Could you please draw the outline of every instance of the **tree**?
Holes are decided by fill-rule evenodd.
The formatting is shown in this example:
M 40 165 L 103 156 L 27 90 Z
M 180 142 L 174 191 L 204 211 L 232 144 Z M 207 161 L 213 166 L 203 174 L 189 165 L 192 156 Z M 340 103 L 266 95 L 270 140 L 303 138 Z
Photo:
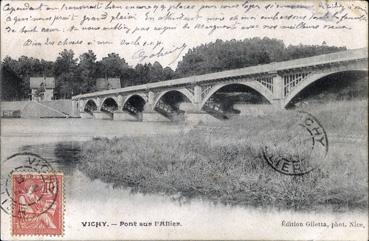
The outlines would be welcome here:
M 2 66 L 1 67 L 1 100 L 10 101 L 18 100 L 22 100 L 24 98 L 24 94 L 22 90 L 22 79 L 18 77 L 16 73 L 12 70 L 10 63 L 14 63 L 12 59 L 10 57 L 6 57 L 3 62 Z
M 28 98 L 30 94 L 30 89 L 29 78 L 36 72 L 37 68 L 35 68 L 35 59 L 26 56 L 22 56 L 15 61 L 11 59 L 4 59 L 4 64 L 7 64 L 13 71 L 16 75 L 16 76 L 22 80 L 21 82 L 21 86 L 20 86 L 22 94 L 22 98 Z
M 138 64 L 135 66 L 135 70 L 137 74 L 136 84 L 143 84 L 148 83 L 149 77 L 149 72 L 151 67 L 151 63 L 147 64 L 145 63 L 144 65 L 140 64 Z
M 40 75 L 43 76 L 49 76 L 47 77 L 53 76 L 54 70 L 54 62 L 52 61 L 47 61 L 43 59 L 42 58 L 40 62 L 41 70 Z
M 96 56 L 92 50 L 89 50 L 89 51 L 80 55 L 79 59 L 80 59 L 77 70 L 76 71 L 76 81 L 72 84 L 76 85 L 73 89 L 78 89 L 79 93 L 83 93 L 95 91 L 96 89 L 97 66 L 96 60 Z
M 338 51 L 339 50 L 344 50 L 347 48 L 340 48 L 333 46 L 328 46 L 325 44 L 318 46 L 320 45 L 305 45 L 299 44 L 301 45 L 289 45 L 285 50 L 283 56 L 284 56 L 284 60 L 300 58 L 304 57 L 308 57 L 316 55 L 326 54 Z
M 163 72 L 163 68 L 160 63 L 156 61 L 152 66 L 149 66 L 149 68 L 148 77 L 147 75 L 148 82 L 155 82 L 160 81 L 164 79 Z
M 3 59 L 3 70 L 7 72 L 6 75 L 8 77 L 13 75 L 20 80 L 20 83 L 15 84 L 17 89 L 16 97 L 18 100 L 28 98 L 30 94 L 30 85 L 29 80 L 31 76 L 52 76 L 53 74 L 54 62 L 50 61 L 41 60 L 26 56 L 22 56 L 16 60 L 8 56 Z
M 74 58 L 74 52 L 71 50 L 67 50 L 65 49 L 60 53 L 55 62 L 54 70 L 54 74 L 56 79 L 56 92 L 59 98 L 68 98 L 75 94 L 79 92 L 79 88 L 78 87 L 79 83 L 74 83 L 75 77 L 75 73 L 77 66 L 77 59 Z
M 175 72 L 176 77 L 181 77 L 201 74 L 256 65 L 293 59 L 307 57 L 320 54 L 325 54 L 347 49 L 346 48 L 322 45 L 320 46 L 311 46 L 307 45 L 289 46 L 287 48 L 282 40 L 266 38 L 253 38 L 249 39 L 224 41 L 219 39 L 214 42 L 201 45 L 191 49 L 184 55 L 183 59 L 179 62 Z
M 114 53 L 110 53 L 107 57 L 105 57 L 100 61 L 99 66 L 100 77 L 120 77 L 128 68 L 129 67 L 124 58 L 120 58 L 119 54 Z
M 165 67 L 163 70 L 163 76 L 164 80 L 169 80 L 174 78 L 174 74 L 175 74 L 173 70 L 169 67 Z
M 121 86 L 124 87 L 128 86 L 137 85 L 138 76 L 136 70 L 133 68 L 129 67 L 129 68 L 125 70 L 121 76 Z

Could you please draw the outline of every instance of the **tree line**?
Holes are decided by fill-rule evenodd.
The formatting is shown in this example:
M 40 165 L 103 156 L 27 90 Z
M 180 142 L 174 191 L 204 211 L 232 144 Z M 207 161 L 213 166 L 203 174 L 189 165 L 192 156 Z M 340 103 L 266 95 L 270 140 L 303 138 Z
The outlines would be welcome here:
M 54 61 L 47 61 L 31 57 L 23 56 L 16 60 L 8 56 L 3 59 L 2 64 L 2 86 L 3 92 L 2 99 L 12 100 L 28 98 L 30 93 L 29 81 L 30 77 L 55 77 L 55 91 L 56 98 L 69 98 L 74 95 L 96 91 L 96 78 L 120 78 L 122 87 L 170 79 L 174 77 L 174 72 L 170 67 L 163 68 L 159 62 L 142 64 L 138 64 L 133 68 L 126 63 L 125 59 L 114 53 L 110 53 L 105 57 L 98 61 L 94 52 L 90 50 L 76 58 L 73 50 L 68 50 L 64 49 Z
M 286 46 L 282 40 L 266 38 L 253 38 L 249 39 L 224 41 L 218 40 L 189 49 L 173 71 L 170 67 L 163 67 L 159 62 L 139 64 L 133 67 L 128 65 L 125 59 L 116 53 L 110 53 L 98 61 L 92 49 L 76 57 L 74 51 L 65 49 L 59 54 L 55 61 L 48 61 L 31 57 L 22 56 L 17 59 L 6 56 L 2 61 L 1 81 L 2 85 L 2 100 L 19 100 L 29 98 L 30 93 L 29 78 L 33 76 L 40 76 L 55 77 L 56 84 L 54 92 L 56 98 L 69 98 L 74 95 L 96 91 L 96 78 L 115 77 L 120 78 L 122 88 L 123 87 L 161 81 L 188 76 L 208 73 L 238 68 L 311 56 L 345 50 L 345 47 L 328 46 L 324 43 L 320 45 L 292 45 Z

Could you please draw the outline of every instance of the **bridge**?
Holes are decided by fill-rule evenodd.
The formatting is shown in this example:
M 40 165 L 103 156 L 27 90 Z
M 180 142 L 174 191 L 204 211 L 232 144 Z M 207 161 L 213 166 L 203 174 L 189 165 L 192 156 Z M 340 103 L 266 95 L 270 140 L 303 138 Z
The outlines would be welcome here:
M 74 109 L 77 109 L 81 118 L 111 119 L 118 120 L 134 120 L 153 121 L 174 120 L 184 118 L 206 119 L 210 116 L 221 118 L 223 114 L 222 106 L 214 100 L 214 94 L 222 88 L 232 85 L 241 85 L 252 89 L 265 99 L 270 107 L 283 109 L 303 90 L 313 83 L 331 75 L 351 71 L 368 71 L 368 48 L 363 48 L 304 58 L 248 67 L 170 80 L 110 90 L 101 91 L 79 95 L 72 97 Z

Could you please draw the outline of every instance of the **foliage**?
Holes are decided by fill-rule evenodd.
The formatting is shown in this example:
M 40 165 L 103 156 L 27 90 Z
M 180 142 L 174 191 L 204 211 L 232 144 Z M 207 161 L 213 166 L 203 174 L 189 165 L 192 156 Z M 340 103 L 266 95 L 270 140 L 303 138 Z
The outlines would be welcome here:
M 54 66 L 54 75 L 56 79 L 56 90 L 59 98 L 70 98 L 73 94 L 78 93 L 78 86 L 75 82 L 75 72 L 77 68 L 77 60 L 74 56 L 74 52 L 72 50 L 68 50 L 64 49 L 59 55 L 56 60 Z
M 1 75 L 2 73 L 1 82 L 1 91 L 2 89 L 1 98 L 2 100 L 9 101 L 20 100 L 24 98 L 24 93 L 22 90 L 22 79 L 15 75 L 13 71 L 10 69 L 9 65 L 3 65 L 1 68 Z
M 2 65 L 3 90 L 2 97 L 3 100 L 20 100 L 29 97 L 30 93 L 29 80 L 30 76 L 54 76 L 56 80 L 56 86 L 55 91 L 57 98 L 69 98 L 76 94 L 92 92 L 96 90 L 96 78 L 103 78 L 120 77 L 122 87 L 172 79 L 174 75 L 174 71 L 169 67 L 163 68 L 158 61 L 153 64 L 137 64 L 135 68 L 129 67 L 124 58 L 115 53 L 110 53 L 98 62 L 96 56 L 92 50 L 82 54 L 76 59 L 73 50 L 68 50 L 64 49 L 59 55 L 55 62 L 36 59 L 23 56 L 17 60 L 13 59 L 8 56 L 4 58 Z M 8 90 L 6 94 L 4 90 Z
M 175 72 L 169 67 L 165 67 L 163 70 L 163 80 L 168 80 L 172 79 L 175 75 Z
M 144 66 L 143 64 L 137 64 L 135 67 L 135 71 L 137 75 L 137 84 L 143 84 L 147 82 L 148 82 L 149 71 L 151 67 L 151 63 L 147 64 L 145 62 Z
M 20 87 L 20 92 L 16 91 L 13 95 L 5 98 L 18 99 L 28 98 L 30 94 L 29 81 L 30 76 L 53 76 L 56 80 L 56 88 L 55 90 L 57 98 L 68 98 L 77 94 L 90 92 L 96 90 L 96 78 L 103 77 L 120 77 L 122 87 L 148 83 L 172 79 L 191 75 L 195 75 L 261 64 L 334 52 L 346 49 L 344 48 L 324 46 L 309 46 L 305 45 L 291 46 L 286 47 L 282 40 L 263 38 L 251 38 L 253 39 L 235 40 L 228 41 L 218 40 L 190 49 L 179 63 L 175 71 L 168 67 L 163 67 L 159 62 L 138 64 L 134 67 L 129 66 L 124 58 L 115 53 L 110 53 L 105 57 L 98 61 L 94 52 L 90 50 L 82 54 L 77 58 L 72 50 L 63 50 L 54 62 L 37 59 L 31 57 L 23 56 L 17 59 L 13 59 L 7 56 L 2 61 L 3 68 L 21 80 Z M 10 85 L 11 80 L 4 81 Z
M 96 56 L 91 49 L 87 52 L 82 54 L 79 58 L 79 63 L 77 68 L 76 71 L 79 81 L 79 93 L 81 93 L 92 92 L 96 90 L 96 83 L 97 69 Z
M 124 58 L 120 58 L 119 54 L 113 53 L 109 53 L 107 57 L 101 58 L 103 59 L 99 62 L 98 69 L 99 74 L 98 72 L 99 77 L 119 77 L 124 73 L 127 68 L 128 70 L 128 65 L 125 60 Z
M 266 38 L 253 38 L 249 39 L 224 41 L 219 39 L 213 42 L 195 47 L 189 50 L 178 64 L 176 71 L 176 77 L 180 77 L 198 74 L 202 74 L 238 68 L 287 60 L 312 56 L 345 50 L 347 48 L 321 45 L 321 46 L 316 45 L 312 46 L 308 45 L 288 46 L 287 48 L 282 40 L 272 39 L 264 37 Z
M 30 93 L 30 89 L 29 80 L 30 76 L 41 76 L 45 75 L 48 76 L 52 75 L 53 67 L 53 62 L 49 61 L 41 60 L 30 57 L 25 56 L 21 56 L 18 60 L 15 60 L 7 56 L 6 56 L 2 63 L 2 85 L 5 85 L 2 92 L 2 99 L 6 98 L 9 99 L 25 99 L 29 98 Z M 6 88 L 7 90 L 14 89 L 11 93 L 5 93 Z M 5 79 L 9 77 L 11 79 Z M 13 93 L 13 95 L 9 94 Z

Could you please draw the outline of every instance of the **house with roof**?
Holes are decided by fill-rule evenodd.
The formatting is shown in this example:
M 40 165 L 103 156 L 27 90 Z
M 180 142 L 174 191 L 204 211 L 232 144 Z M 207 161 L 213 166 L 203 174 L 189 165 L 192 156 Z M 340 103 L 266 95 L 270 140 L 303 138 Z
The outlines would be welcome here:
M 39 101 L 45 101 L 52 100 L 54 94 L 55 84 L 55 78 L 51 77 L 30 77 L 31 98 L 32 100 Z

